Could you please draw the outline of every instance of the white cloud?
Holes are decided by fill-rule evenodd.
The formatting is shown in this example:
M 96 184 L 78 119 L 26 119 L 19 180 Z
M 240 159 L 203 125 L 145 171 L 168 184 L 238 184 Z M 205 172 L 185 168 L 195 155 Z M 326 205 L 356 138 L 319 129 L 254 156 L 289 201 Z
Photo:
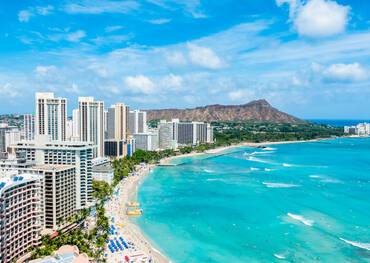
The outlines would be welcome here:
M 146 0 L 149 2 L 162 8 L 172 11 L 177 9 L 181 9 L 183 10 L 185 14 L 190 15 L 194 18 L 197 19 L 207 18 L 207 16 L 201 9 L 201 1 L 199 0 Z
M 172 19 L 160 18 L 162 19 L 157 19 L 149 20 L 148 22 L 152 24 L 159 25 L 165 24 L 170 22 L 171 20 Z
M 300 0 L 276 0 L 279 6 L 287 2 L 290 6 L 290 19 L 293 23 L 295 28 L 300 35 L 308 37 L 327 37 L 341 33 L 345 31 L 349 18 L 350 7 L 341 5 L 335 1 L 329 0 L 309 0 L 303 5 Z
M 5 83 L 7 84 L 0 86 L 0 94 L 6 98 L 8 97 L 13 98 L 18 97 L 20 95 L 18 91 L 9 83 Z
M 125 27 L 118 25 L 114 25 L 116 26 L 108 26 L 105 28 L 105 32 L 109 33 L 112 32 L 120 30 L 124 28 Z
M 233 101 L 239 101 L 244 102 L 252 100 L 254 97 L 254 92 L 250 90 L 246 89 L 239 89 L 231 91 L 228 94 L 229 99 Z
M 103 78 L 107 78 L 109 75 L 108 69 L 103 65 L 97 63 L 93 63 L 87 67 L 100 77 Z
M 136 75 L 138 76 L 130 76 L 126 77 L 124 81 L 126 85 L 132 92 L 137 93 L 151 94 L 155 92 L 156 91 L 156 87 L 152 80 L 145 76 L 141 75 Z
M 44 65 L 40 65 L 36 67 L 34 71 L 35 71 L 35 73 L 39 76 L 45 76 L 52 72 L 55 72 L 57 68 L 53 65 L 43 66 Z
M 50 5 L 46 6 L 41 6 L 35 7 L 36 12 L 37 14 L 45 16 L 51 14 L 54 9 L 54 7 Z
M 194 64 L 205 68 L 212 69 L 219 69 L 224 66 L 221 60 L 211 48 L 204 47 L 192 44 L 188 44 L 189 53 L 190 61 Z
M 120 1 L 98 0 L 82 0 L 77 3 L 73 3 L 66 5 L 64 10 L 68 13 L 73 14 L 92 14 L 113 13 L 120 13 L 125 14 L 130 12 L 139 8 L 139 3 L 135 1 Z
M 78 85 L 74 83 L 71 86 L 66 88 L 66 90 L 68 93 L 81 94 L 82 92 Z
M 19 10 L 18 16 L 18 20 L 21 22 L 28 22 L 33 15 L 30 11 L 26 10 L 21 10 L 20 12 Z
M 165 54 L 166 60 L 170 65 L 177 66 L 182 66 L 188 63 L 183 53 L 178 51 L 173 51 L 175 52 L 170 52 Z
M 357 82 L 367 80 L 369 77 L 370 72 L 364 68 L 361 64 L 357 63 L 354 63 L 350 64 L 333 64 L 328 67 L 323 71 L 323 75 L 327 80 L 341 82 Z
M 21 22 L 28 22 L 31 16 L 33 16 L 33 15 L 30 11 L 26 10 L 21 10 L 18 14 L 18 20 Z
M 162 80 L 163 86 L 170 89 L 174 89 L 177 90 L 182 88 L 183 84 L 183 78 L 180 76 L 172 74 L 171 74 L 164 76 Z
M 51 5 L 47 5 L 49 6 L 41 6 L 31 7 L 26 10 L 23 10 L 19 11 L 18 16 L 18 20 L 21 22 L 28 22 L 32 16 L 40 15 L 45 16 L 51 14 L 54 9 L 55 8 Z
M 74 42 L 78 42 L 85 37 L 86 37 L 86 35 L 85 31 L 81 30 L 77 30 L 77 31 L 69 33 L 68 35 L 67 33 L 66 39 L 67 41 Z
M 132 35 L 111 35 L 107 36 L 108 35 L 100 37 L 98 37 L 90 40 L 93 42 L 97 45 L 101 46 L 104 45 L 116 44 L 123 43 L 132 37 L 130 36 Z
M 289 15 L 290 19 L 293 19 L 297 10 L 299 5 L 300 5 L 300 0 L 276 0 L 276 2 L 278 6 L 282 6 L 284 4 L 288 4 L 289 6 Z

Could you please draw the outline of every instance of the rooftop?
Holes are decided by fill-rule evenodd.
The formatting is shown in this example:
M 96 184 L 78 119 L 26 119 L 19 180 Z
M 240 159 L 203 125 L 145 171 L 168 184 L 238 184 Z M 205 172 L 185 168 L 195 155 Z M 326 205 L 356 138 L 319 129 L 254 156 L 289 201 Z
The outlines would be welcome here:
M 88 256 L 85 254 L 79 254 L 79 250 L 76 246 L 66 245 L 61 247 L 55 252 L 54 252 L 53 256 L 48 256 L 41 259 L 38 259 L 30 261 L 30 263 L 88 263 L 89 261 Z
M 39 175 L 24 173 L 25 174 L 20 174 L 12 175 L 8 173 L 0 171 L 0 194 L 1 196 L 2 192 L 11 187 L 26 182 L 40 179 L 40 177 Z
M 36 165 L 31 168 L 33 170 L 53 171 L 60 171 L 67 170 L 73 168 L 75 168 L 76 167 L 72 165 L 68 165 L 52 164 L 39 164 L 41 165 Z
M 112 172 L 114 170 L 110 163 L 106 163 L 102 164 L 93 166 L 92 171 L 95 172 Z

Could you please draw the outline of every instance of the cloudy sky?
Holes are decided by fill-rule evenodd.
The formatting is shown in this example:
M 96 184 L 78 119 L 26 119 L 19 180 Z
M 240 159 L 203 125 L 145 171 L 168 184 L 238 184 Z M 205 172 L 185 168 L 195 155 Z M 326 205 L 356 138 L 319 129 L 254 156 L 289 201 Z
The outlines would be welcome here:
M 58 95 L 69 99 L 69 110 L 76 106 L 77 96 L 93 96 L 97 99 L 105 101 L 107 106 L 115 102 L 123 102 L 134 108 L 190 107 L 211 104 L 243 104 L 255 99 L 265 98 L 275 107 L 303 118 L 370 118 L 370 6 L 367 0 L 183 0 L 117 0 L 43 1 L 37 0 L 23 1 L 3 0 L 0 4 L 0 113 L 17 113 L 34 112 L 34 91 L 53 91 Z

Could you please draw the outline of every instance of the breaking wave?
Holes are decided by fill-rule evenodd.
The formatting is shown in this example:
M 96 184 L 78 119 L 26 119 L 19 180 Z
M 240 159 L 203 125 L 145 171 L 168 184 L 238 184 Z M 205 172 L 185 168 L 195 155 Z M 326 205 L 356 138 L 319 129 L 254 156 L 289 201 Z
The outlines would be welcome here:
M 282 255 L 278 254 L 274 254 L 274 258 L 275 257 L 278 259 L 285 259 L 286 257 Z
M 299 221 L 305 225 L 310 226 L 312 226 L 314 222 L 313 220 L 307 219 L 302 216 L 303 215 L 298 215 L 290 213 L 287 213 L 288 216 L 293 219 Z
M 263 181 L 263 185 L 264 185 L 269 188 L 290 188 L 299 187 L 299 185 L 294 184 L 280 183 L 264 182 Z
M 266 147 L 262 149 L 265 151 L 274 151 L 277 149 L 275 148 L 270 147 Z
M 341 240 L 346 243 L 355 247 L 356 247 L 370 251 L 370 243 L 362 243 L 360 242 L 347 240 L 343 238 L 338 238 Z

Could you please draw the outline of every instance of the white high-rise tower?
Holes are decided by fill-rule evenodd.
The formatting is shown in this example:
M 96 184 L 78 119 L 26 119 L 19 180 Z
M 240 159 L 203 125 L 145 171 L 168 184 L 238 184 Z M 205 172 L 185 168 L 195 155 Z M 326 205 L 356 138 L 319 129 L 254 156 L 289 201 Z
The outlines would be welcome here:
M 129 110 L 128 106 L 127 106 L 122 103 L 117 103 L 109 108 L 108 110 L 107 117 L 107 139 L 121 140 L 125 140 L 127 139 L 128 129 L 128 118 Z
M 147 113 L 144 111 L 136 110 L 132 110 L 134 111 L 130 111 L 129 116 L 129 130 L 131 134 L 144 133 L 148 132 L 147 131 L 147 123 L 146 125 L 147 117 Z
M 94 151 L 94 158 L 99 157 L 103 157 L 104 155 L 104 101 L 94 101 L 94 97 L 79 97 L 78 100 L 79 107 L 78 112 L 79 118 L 79 140 L 87 142 L 93 142 L 98 148 Z
M 24 133 L 24 139 L 27 140 L 32 140 L 34 139 L 35 129 L 35 119 L 33 115 L 31 114 L 25 114 L 24 117 L 24 129 L 23 127 Z
M 62 141 L 66 140 L 66 133 L 67 111 L 67 98 L 55 98 L 53 93 L 48 92 L 46 93 L 36 93 L 36 105 L 35 128 L 35 135 L 48 135 L 51 140 L 57 140 Z

